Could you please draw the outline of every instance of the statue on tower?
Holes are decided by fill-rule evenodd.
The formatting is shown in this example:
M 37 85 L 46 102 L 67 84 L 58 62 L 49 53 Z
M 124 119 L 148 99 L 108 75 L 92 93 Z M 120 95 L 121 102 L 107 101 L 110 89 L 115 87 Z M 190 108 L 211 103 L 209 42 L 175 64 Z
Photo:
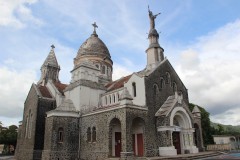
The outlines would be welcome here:
M 150 20 L 150 30 L 155 28 L 155 18 L 160 14 L 162 13 L 159 13 L 155 15 L 153 15 L 152 10 L 151 12 L 148 5 L 149 18 Z

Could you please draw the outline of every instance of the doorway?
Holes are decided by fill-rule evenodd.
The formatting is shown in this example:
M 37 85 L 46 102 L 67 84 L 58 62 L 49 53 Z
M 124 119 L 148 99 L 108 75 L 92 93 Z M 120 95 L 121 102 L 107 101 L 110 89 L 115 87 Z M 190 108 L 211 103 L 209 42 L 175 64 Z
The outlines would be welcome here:
M 109 128 L 110 126 L 109 131 L 109 157 L 120 157 L 120 156 L 122 149 L 121 130 L 121 123 L 119 119 L 115 118 L 113 118 L 110 123 Z
M 121 132 L 115 132 L 115 155 L 116 157 L 120 157 L 121 147 Z
M 181 149 L 180 136 L 180 132 L 173 132 L 172 134 L 173 142 L 173 146 L 174 144 L 176 151 L 177 149 L 177 154 L 181 154 Z
M 144 156 L 144 137 L 143 133 L 144 129 L 144 120 L 138 117 L 134 119 L 132 125 L 132 145 L 133 151 L 135 156 L 139 156 L 140 157 Z

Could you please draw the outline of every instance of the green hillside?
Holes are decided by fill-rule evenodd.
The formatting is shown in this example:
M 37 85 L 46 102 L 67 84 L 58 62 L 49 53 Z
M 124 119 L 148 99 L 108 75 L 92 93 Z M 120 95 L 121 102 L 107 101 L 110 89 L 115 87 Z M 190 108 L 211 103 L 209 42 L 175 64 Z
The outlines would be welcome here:
M 227 125 L 217 123 L 211 122 L 211 128 L 212 126 L 215 130 L 219 130 L 219 128 L 222 128 L 222 132 L 221 132 L 217 134 L 224 135 L 240 135 L 240 126 L 238 125 L 239 126 Z

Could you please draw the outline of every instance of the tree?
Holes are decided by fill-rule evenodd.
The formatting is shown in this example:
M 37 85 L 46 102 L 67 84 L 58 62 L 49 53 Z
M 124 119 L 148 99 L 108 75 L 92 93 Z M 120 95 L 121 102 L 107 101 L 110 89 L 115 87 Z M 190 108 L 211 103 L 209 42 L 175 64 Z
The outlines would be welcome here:
M 9 126 L 9 128 L 5 130 L 2 130 L 1 134 L 0 132 L 0 144 L 5 144 L 7 147 L 7 153 L 11 152 L 10 151 L 10 145 L 11 145 L 15 146 L 13 147 L 16 148 L 17 138 L 17 131 L 18 127 L 14 125 L 10 125 L 12 126 Z
M 224 129 L 222 125 L 220 124 L 217 125 L 218 129 L 217 130 L 219 135 L 223 135 L 224 133 Z
M 0 133 L 2 129 L 2 125 L 3 125 L 1 121 L 0 122 Z
M 204 108 L 197 105 L 198 106 L 201 112 L 201 121 L 202 129 L 202 133 L 204 144 L 205 145 L 212 144 L 214 143 L 212 135 L 213 135 L 214 130 L 213 126 L 212 128 L 210 124 L 209 112 L 207 112 Z M 189 109 L 192 111 L 195 105 L 196 107 L 196 105 L 191 103 L 189 105 Z

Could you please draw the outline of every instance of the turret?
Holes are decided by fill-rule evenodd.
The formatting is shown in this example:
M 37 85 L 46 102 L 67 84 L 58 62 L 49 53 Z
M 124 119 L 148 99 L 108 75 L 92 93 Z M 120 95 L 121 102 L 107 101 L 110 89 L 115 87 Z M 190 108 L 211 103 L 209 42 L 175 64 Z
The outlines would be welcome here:
M 38 83 L 39 84 L 44 85 L 49 81 L 47 80 L 52 80 L 54 82 L 59 82 L 59 76 L 60 66 L 58 65 L 57 58 L 56 58 L 54 50 L 55 46 L 53 45 L 52 44 L 51 49 L 48 55 L 41 68 L 41 77 Z
M 155 68 L 160 62 L 164 60 L 164 53 L 163 55 L 164 49 L 158 44 L 159 35 L 156 29 L 155 28 L 155 19 L 160 13 L 153 15 L 152 11 L 149 10 L 149 7 L 148 9 L 150 22 L 150 28 L 148 36 L 149 42 L 149 46 L 146 51 L 147 55 L 147 69 L 149 69 L 150 70 Z
M 192 112 L 193 116 L 196 118 L 200 118 L 201 120 L 201 112 L 197 106 L 194 106 L 194 108 Z

